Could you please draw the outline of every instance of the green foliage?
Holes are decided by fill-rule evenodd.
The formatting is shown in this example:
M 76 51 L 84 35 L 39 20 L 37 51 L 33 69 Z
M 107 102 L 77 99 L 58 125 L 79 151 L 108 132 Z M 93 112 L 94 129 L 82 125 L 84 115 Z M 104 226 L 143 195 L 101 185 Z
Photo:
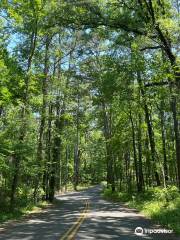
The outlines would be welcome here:
M 172 201 L 178 197 L 179 197 L 179 195 L 178 188 L 175 186 L 169 186 L 169 187 L 161 189 L 162 188 L 154 188 L 153 191 L 153 198 L 158 200 L 161 201 L 161 200 L 164 201 L 168 201 L 166 202 Z
M 104 189 L 103 194 L 102 194 L 105 199 L 115 201 L 115 202 L 118 201 L 126 202 L 130 200 L 132 197 L 132 195 L 128 193 L 117 192 L 113 192 L 113 194 L 111 189 Z
M 10 220 L 16 220 L 21 219 L 26 216 L 32 213 L 40 211 L 48 206 L 47 202 L 40 201 L 37 205 L 35 205 L 31 202 L 25 201 L 21 206 L 17 206 L 17 207 L 13 212 L 8 210 L 4 208 L 1 209 L 0 214 L 0 223 L 4 223 L 9 221 Z
M 110 188 L 104 192 L 105 197 L 117 200 L 129 201 L 156 218 L 171 218 L 171 214 L 179 207 L 179 193 L 174 184 L 178 185 L 177 176 L 178 159 L 177 155 L 179 130 L 175 123 L 178 127 L 179 99 L 177 83 L 179 71 L 179 8 L 168 0 L 160 1 L 153 0 L 151 6 L 142 1 L 129 0 L 125 1 L 112 0 L 82 1 L 49 1 L 35 0 L 31 1 L 16 0 L 12 1 L 1 1 L 0 6 L 0 158 L 0 203 L 6 209 L 12 208 L 17 211 L 42 199 L 50 199 L 50 193 L 54 196 L 55 192 L 75 185 L 94 184 L 107 180 L 108 184 L 113 190 L 113 185 L 122 192 L 116 192 L 112 194 Z M 138 189 L 141 193 L 146 188 L 150 189 L 144 193 L 135 194 Z M 137 188 L 141 178 L 142 190 Z M 166 188 L 157 188 L 156 185 L 166 186 Z M 163 210 L 160 216 L 163 207 L 167 207 L 167 211 Z
M 133 193 L 129 194 L 122 192 L 116 192 L 112 193 L 111 189 L 106 189 L 103 191 L 103 195 L 106 199 L 110 200 L 123 202 L 128 203 L 128 207 L 136 208 L 144 214 L 144 215 L 149 217 L 153 219 L 156 223 L 161 224 L 169 228 L 169 229 L 173 229 L 176 233 L 180 234 L 180 195 L 178 190 L 176 186 L 170 186 L 167 188 L 158 188 L 160 187 L 152 188 L 148 189 L 148 190 L 141 194 L 135 194 L 137 193 L 131 194 Z

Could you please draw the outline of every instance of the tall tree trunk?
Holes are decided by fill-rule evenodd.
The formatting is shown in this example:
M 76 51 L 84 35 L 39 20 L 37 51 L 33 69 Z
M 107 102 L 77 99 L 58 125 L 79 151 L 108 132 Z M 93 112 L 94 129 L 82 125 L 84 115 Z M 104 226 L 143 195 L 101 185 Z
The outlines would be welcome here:
M 175 96 L 172 96 L 172 100 L 171 104 L 173 116 L 174 130 L 175 137 L 176 153 L 177 172 L 177 178 L 179 190 L 180 190 L 180 139 L 179 128 L 179 124 L 177 114 L 177 102 L 176 102 L 177 100 Z
M 80 136 L 79 135 L 79 127 L 80 121 L 79 117 L 80 100 L 79 83 L 79 79 L 77 82 L 77 101 L 76 118 L 76 142 L 74 148 L 74 189 L 77 190 L 77 187 L 79 183 L 79 172 L 80 158 L 79 141 Z
M 43 102 L 41 110 L 41 114 L 39 131 L 37 151 L 37 157 L 38 171 L 37 178 L 35 179 L 34 198 L 34 202 L 38 201 L 37 200 L 37 197 L 39 185 L 42 179 L 41 180 L 42 176 L 41 169 L 43 157 L 43 136 L 45 128 L 46 121 L 47 115 L 46 117 L 47 104 L 47 100 L 48 92 L 47 94 L 48 88 L 48 82 L 49 60 L 49 48 L 51 40 L 51 37 L 47 35 L 45 41 L 45 49 L 44 68 L 44 73 L 42 85 Z
M 149 148 L 149 143 L 148 132 L 146 135 L 145 142 L 146 158 L 146 165 L 145 163 L 146 171 L 145 169 L 146 175 L 146 186 L 147 186 L 151 187 L 152 185 L 152 169 L 150 157 L 149 151 L 150 153 Z
M 150 119 L 150 115 L 147 103 L 146 102 L 146 98 L 144 89 L 142 83 L 142 81 L 141 76 L 139 71 L 137 74 L 137 79 L 142 96 L 143 97 L 144 105 L 145 118 L 147 126 L 149 139 L 151 151 L 152 165 L 153 163 L 154 172 L 154 176 L 157 186 L 160 186 L 161 183 L 160 182 L 159 173 L 158 175 L 156 164 L 157 159 L 156 156 L 156 150 L 155 145 L 154 134 L 152 126 L 152 123 Z
M 45 162 L 45 166 L 44 167 L 45 169 L 43 173 L 43 188 L 45 193 L 46 199 L 47 201 L 49 198 L 49 181 L 50 175 L 49 177 L 50 171 L 50 163 L 52 158 L 51 154 L 52 150 L 52 119 L 53 107 L 52 103 L 49 103 L 48 110 L 49 108 L 48 115 L 48 125 L 46 141 L 46 156 L 47 162 Z
M 133 149 L 134 159 L 134 163 L 136 178 L 136 184 L 138 193 L 140 191 L 139 186 L 139 175 L 138 166 L 137 157 L 136 146 L 136 142 L 135 137 L 136 139 L 135 133 L 135 129 L 133 120 L 131 111 L 130 109 L 129 115 L 131 123 L 132 133 Z
M 68 177 L 68 170 L 69 172 L 68 168 L 69 154 L 69 147 L 70 146 L 66 145 L 66 152 L 65 161 L 66 159 L 65 164 L 65 185 L 64 183 L 65 187 L 65 191 L 67 191 Z
M 79 183 L 79 152 L 78 145 L 77 142 L 74 148 L 74 190 L 77 191 L 77 187 Z
M 16 160 L 16 155 L 12 157 L 14 162 L 14 171 L 12 183 L 11 187 L 10 202 L 10 206 L 12 211 L 14 208 L 15 195 L 17 187 L 19 174 L 20 168 L 20 159 L 18 155 Z
M 19 142 L 21 146 L 23 145 L 25 136 L 26 136 L 27 120 L 28 105 L 29 93 L 29 84 L 30 78 L 29 73 L 31 69 L 32 61 L 34 54 L 36 46 L 37 38 L 37 19 L 35 19 L 34 29 L 32 32 L 30 45 L 30 49 L 27 63 L 27 67 L 25 79 L 25 86 L 24 103 L 22 107 L 21 113 L 21 117 L 22 125 L 21 123 L 20 133 Z M 13 211 L 14 207 L 14 204 L 15 196 L 18 184 L 19 175 L 20 169 L 20 165 L 22 157 L 18 154 L 15 153 L 16 156 L 12 157 L 14 158 L 14 171 L 12 181 L 10 199 L 10 207 Z
M 154 30 L 158 33 L 157 34 L 158 37 L 161 42 L 161 46 L 163 51 L 166 55 L 171 63 L 172 69 L 174 72 L 175 83 L 173 87 L 176 92 L 177 96 L 179 95 L 180 83 L 180 68 L 178 63 L 177 62 L 177 58 L 173 52 L 173 50 L 171 42 L 171 38 L 167 37 L 169 36 L 163 32 L 159 23 L 157 22 L 155 14 L 156 10 L 155 12 L 153 5 L 151 0 L 150 2 L 143 5 L 142 0 L 137 1 L 140 5 L 140 6 L 145 13 L 144 18 L 147 22 L 151 22 L 152 26 L 154 26 Z M 179 111 L 177 108 L 177 101 L 178 97 L 174 96 L 172 96 L 172 107 L 174 126 L 175 139 L 176 147 L 176 161 L 178 173 L 178 181 L 179 191 L 180 189 L 180 138 L 179 121 L 177 117 L 177 112 L 179 115 Z M 177 8 L 179 12 L 179 6 L 177 3 Z M 145 8 L 142 7 L 144 6 Z
M 164 113 L 164 109 L 163 111 L 164 106 L 163 99 L 161 102 L 160 111 L 161 127 L 161 134 L 162 140 L 163 154 L 164 162 L 163 160 L 163 165 L 164 179 L 164 183 L 166 187 L 166 183 L 168 180 L 168 171 L 167 160 L 166 145 L 165 130 L 165 124 Z
M 143 191 L 144 183 L 143 169 L 142 164 L 142 140 L 141 125 L 142 124 L 141 113 L 139 113 L 138 118 L 139 118 L 138 131 L 138 160 L 139 164 L 138 162 L 139 168 L 139 192 L 142 192 Z
M 51 164 L 50 176 L 49 199 L 52 202 L 54 199 L 55 189 L 59 190 L 62 186 L 61 179 L 62 181 L 61 172 L 61 135 L 64 124 L 64 120 L 63 116 L 64 112 L 64 108 L 60 109 L 60 100 L 59 96 L 57 96 L 56 101 L 56 111 L 55 130 L 55 134 L 53 148 L 53 156 Z
M 76 142 L 74 148 L 74 188 L 77 192 L 77 187 L 79 183 L 79 172 L 80 162 L 80 158 L 79 141 L 79 103 L 80 105 L 79 98 L 79 92 L 78 94 L 78 100 L 77 111 L 76 128 Z
M 125 176 L 126 190 L 127 192 L 131 192 L 132 188 L 131 176 L 130 169 L 130 153 L 127 149 L 124 155 L 125 165 L 125 174 L 126 172 Z
M 103 100 L 102 105 L 103 109 L 104 125 L 104 135 L 106 142 L 106 150 L 107 168 L 107 184 L 108 188 L 110 186 L 113 193 L 115 190 L 115 186 L 114 169 L 114 162 L 113 158 L 112 149 L 110 142 L 111 136 L 111 125 L 110 121 L 111 115 L 110 117 L 107 111 L 105 102 Z

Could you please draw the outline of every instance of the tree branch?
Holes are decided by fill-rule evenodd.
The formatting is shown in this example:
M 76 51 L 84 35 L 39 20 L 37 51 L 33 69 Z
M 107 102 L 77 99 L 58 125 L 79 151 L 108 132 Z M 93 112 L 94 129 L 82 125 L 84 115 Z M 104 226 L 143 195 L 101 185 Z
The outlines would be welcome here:
M 143 51 L 151 49 L 151 50 L 156 49 L 162 49 L 162 46 L 146 46 L 148 47 L 141 48 L 140 51 Z
M 164 81 L 162 82 L 155 82 L 145 83 L 144 87 L 157 87 L 155 86 L 159 87 L 157 86 L 163 86 L 168 85 L 173 82 L 168 81 Z

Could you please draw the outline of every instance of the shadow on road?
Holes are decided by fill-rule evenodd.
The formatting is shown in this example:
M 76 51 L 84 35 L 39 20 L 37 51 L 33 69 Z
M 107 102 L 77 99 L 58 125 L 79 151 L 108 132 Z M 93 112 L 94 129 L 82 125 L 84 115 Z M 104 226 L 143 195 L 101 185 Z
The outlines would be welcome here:
M 135 210 L 126 208 L 124 205 L 117 203 L 113 203 L 103 200 L 100 196 L 100 186 L 97 186 L 84 191 L 64 194 L 57 196 L 57 201 L 60 203 L 51 208 L 48 209 L 44 212 L 36 214 L 31 218 L 17 224 L 13 227 L 7 229 L 4 233 L 0 233 L 0 240 L 41 240 L 39 239 L 48 240 L 59 240 L 62 235 L 72 226 L 79 216 L 81 211 L 84 209 L 86 199 L 90 200 L 90 210 L 87 219 L 83 222 L 75 239 L 78 240 L 94 239 L 103 240 L 109 239 L 120 240 L 136 240 L 140 239 L 159 240 L 176 240 L 180 239 L 170 234 L 151 234 L 140 236 L 135 235 L 134 231 L 136 227 L 149 228 L 155 229 L 160 227 L 154 224 L 149 220 L 145 218 Z

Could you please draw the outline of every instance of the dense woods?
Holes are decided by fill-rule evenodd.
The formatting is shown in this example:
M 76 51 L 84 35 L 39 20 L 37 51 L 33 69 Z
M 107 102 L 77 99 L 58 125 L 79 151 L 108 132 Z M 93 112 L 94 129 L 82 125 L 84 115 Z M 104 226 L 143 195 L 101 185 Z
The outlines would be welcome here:
M 75 191 L 79 184 L 85 183 L 96 184 L 107 180 L 107 187 L 112 191 L 143 192 L 151 187 L 160 186 L 165 188 L 172 185 L 180 189 L 180 130 L 179 125 L 180 93 L 180 60 L 179 56 L 180 26 L 179 14 L 180 10 L 180 0 L 101 0 L 95 1 L 21 0 L 5 0 L 0 3 L 0 152 L 0 205 L 11 209 L 31 202 L 36 203 L 42 199 L 52 201 L 56 192 L 66 190 L 69 184 L 73 184 Z

